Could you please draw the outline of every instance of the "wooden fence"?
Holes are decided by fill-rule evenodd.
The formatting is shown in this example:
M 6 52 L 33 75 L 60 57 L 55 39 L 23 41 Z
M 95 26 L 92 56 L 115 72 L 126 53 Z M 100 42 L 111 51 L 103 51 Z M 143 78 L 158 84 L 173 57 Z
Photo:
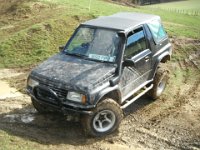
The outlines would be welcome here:
M 176 8 L 178 9 L 174 8 L 164 8 L 149 6 L 145 7 L 147 9 L 151 9 L 155 10 L 155 9 L 159 10 L 163 10 L 167 11 L 172 12 L 183 14 L 194 16 L 200 16 L 200 10 L 194 10 L 184 9 L 180 9 Z

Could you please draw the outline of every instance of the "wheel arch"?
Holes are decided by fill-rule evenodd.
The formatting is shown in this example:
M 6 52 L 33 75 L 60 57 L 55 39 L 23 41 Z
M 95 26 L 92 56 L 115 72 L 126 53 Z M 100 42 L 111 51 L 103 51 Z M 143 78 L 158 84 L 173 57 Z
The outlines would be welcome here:
M 158 58 L 156 62 L 154 67 L 155 69 L 153 76 L 154 77 L 158 68 L 159 64 L 162 63 L 166 63 L 166 62 L 171 60 L 171 56 L 170 52 L 166 52 L 162 54 L 158 57 Z
M 166 62 L 171 60 L 171 56 L 169 55 L 170 54 L 166 55 L 162 58 L 161 58 L 160 62 L 162 63 L 166 63 Z
M 95 103 L 97 104 L 102 101 L 102 100 L 106 98 L 110 98 L 117 102 L 119 105 L 121 102 L 121 92 L 117 84 L 116 86 L 107 88 L 100 92 L 96 98 Z

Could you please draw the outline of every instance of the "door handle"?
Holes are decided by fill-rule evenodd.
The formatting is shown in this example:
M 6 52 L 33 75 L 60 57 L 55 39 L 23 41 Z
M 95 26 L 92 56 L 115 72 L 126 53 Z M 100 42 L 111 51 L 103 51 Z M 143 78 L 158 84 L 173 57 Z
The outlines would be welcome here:
M 150 59 L 150 57 L 148 56 L 145 57 L 145 62 L 148 62 Z

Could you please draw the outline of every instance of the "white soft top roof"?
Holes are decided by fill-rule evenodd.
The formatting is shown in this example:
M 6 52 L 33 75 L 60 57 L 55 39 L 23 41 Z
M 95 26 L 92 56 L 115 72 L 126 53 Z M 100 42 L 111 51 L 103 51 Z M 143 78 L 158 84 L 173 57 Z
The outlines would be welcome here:
M 137 26 L 144 24 L 152 20 L 156 20 L 154 19 L 160 20 L 160 17 L 156 15 L 147 14 L 141 13 L 121 12 L 109 16 L 105 16 L 99 17 L 95 19 L 90 20 L 83 23 L 82 24 L 82 25 L 86 25 L 98 27 L 113 29 L 125 31 L 132 29 Z

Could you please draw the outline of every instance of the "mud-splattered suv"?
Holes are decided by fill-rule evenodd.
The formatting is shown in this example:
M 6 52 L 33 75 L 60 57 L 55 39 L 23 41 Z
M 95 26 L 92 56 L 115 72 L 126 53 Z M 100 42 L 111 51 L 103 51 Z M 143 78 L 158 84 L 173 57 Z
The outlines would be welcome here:
M 117 129 L 123 117 L 123 110 L 140 97 L 147 93 L 154 99 L 158 98 L 164 90 L 167 80 L 167 72 L 161 65 L 171 59 L 172 48 L 167 35 L 163 27 L 159 16 L 139 13 L 128 13 L 124 12 L 115 14 L 110 16 L 102 17 L 84 22 L 76 29 L 73 35 L 60 52 L 42 63 L 31 72 L 28 78 L 27 85 L 27 89 L 28 93 L 31 97 L 33 105 L 37 111 L 42 113 L 54 110 L 65 113 L 80 114 L 80 118 L 87 133 L 94 136 L 101 136 L 111 133 Z

